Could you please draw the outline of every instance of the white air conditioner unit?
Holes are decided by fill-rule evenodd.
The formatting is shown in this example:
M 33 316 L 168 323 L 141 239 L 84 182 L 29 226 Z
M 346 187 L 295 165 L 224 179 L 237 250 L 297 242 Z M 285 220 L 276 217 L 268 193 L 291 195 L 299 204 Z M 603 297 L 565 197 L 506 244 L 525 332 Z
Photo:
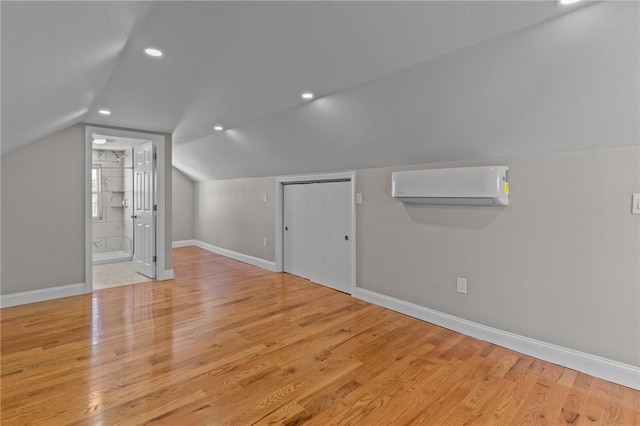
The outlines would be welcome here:
M 481 167 L 469 167 L 392 172 L 392 197 L 406 203 L 433 204 L 486 205 L 497 205 L 506 206 L 509 202 L 508 166 L 483 166 Z

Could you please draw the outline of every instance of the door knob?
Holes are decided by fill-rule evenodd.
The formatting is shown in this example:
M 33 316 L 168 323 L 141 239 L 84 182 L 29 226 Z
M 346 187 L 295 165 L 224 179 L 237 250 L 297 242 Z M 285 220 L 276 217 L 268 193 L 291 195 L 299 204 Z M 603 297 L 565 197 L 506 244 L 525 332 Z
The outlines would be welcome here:
M 349 236 L 347 235 L 346 234 L 344 238 L 346 242 L 347 241 L 349 240 Z
M 285 231 L 288 231 L 288 227 L 285 226 Z
M 137 217 L 137 215 L 131 215 L 132 220 L 133 219 L 136 219 Z

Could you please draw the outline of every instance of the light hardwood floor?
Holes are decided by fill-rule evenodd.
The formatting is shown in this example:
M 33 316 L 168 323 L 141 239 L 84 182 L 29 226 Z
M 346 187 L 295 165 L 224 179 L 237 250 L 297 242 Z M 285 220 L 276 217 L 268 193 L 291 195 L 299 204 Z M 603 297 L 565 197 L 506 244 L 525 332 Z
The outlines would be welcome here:
M 108 425 L 165 424 L 169 425 L 270 424 L 446 425 L 597 424 L 640 425 L 640 392 L 551 364 L 378 307 L 294 276 L 270 272 L 191 247 L 174 249 L 175 280 L 99 290 L 86 295 L 1 310 L 1 425 Z

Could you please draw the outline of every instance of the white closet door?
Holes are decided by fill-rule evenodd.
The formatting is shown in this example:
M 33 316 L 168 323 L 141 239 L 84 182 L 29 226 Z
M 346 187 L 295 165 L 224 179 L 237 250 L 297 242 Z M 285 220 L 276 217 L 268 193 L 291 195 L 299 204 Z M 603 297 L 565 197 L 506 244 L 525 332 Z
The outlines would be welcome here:
M 350 294 L 351 268 L 351 211 L 352 205 L 351 182 L 343 181 L 341 182 L 330 182 L 316 183 L 309 185 L 309 220 L 308 237 L 310 242 L 308 251 L 309 259 L 309 278 L 315 282 Z
M 352 238 L 351 231 L 351 214 L 352 206 L 351 181 L 327 182 L 305 184 L 289 184 L 284 186 L 283 233 L 283 266 L 285 272 L 307 278 L 314 282 L 345 292 L 350 293 L 352 272 L 351 253 Z
M 308 195 L 308 189 L 309 185 L 296 184 L 284 185 L 283 226 L 283 243 L 284 247 L 283 260 L 283 271 L 309 279 L 308 266 Z

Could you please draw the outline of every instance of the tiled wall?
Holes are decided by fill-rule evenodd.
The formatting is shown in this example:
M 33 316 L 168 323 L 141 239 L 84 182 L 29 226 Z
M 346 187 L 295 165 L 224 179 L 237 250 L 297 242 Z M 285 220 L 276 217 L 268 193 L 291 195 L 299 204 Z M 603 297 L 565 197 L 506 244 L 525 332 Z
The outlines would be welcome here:
M 124 197 L 127 201 L 127 205 L 124 209 L 124 219 L 123 217 L 124 225 L 123 240 L 124 250 L 131 255 L 133 252 L 133 220 L 131 217 L 133 213 L 133 161 L 132 150 L 130 149 L 125 151 L 123 177 L 124 175 Z
M 132 253 L 132 225 L 130 215 L 132 197 L 126 190 L 132 191 L 132 184 L 131 155 L 129 151 L 119 151 L 93 150 L 92 156 L 94 165 L 100 165 L 102 172 L 102 218 L 93 220 L 93 252 L 117 251 L 122 250 Z M 123 207 L 123 202 L 126 198 L 129 204 L 129 209 Z

